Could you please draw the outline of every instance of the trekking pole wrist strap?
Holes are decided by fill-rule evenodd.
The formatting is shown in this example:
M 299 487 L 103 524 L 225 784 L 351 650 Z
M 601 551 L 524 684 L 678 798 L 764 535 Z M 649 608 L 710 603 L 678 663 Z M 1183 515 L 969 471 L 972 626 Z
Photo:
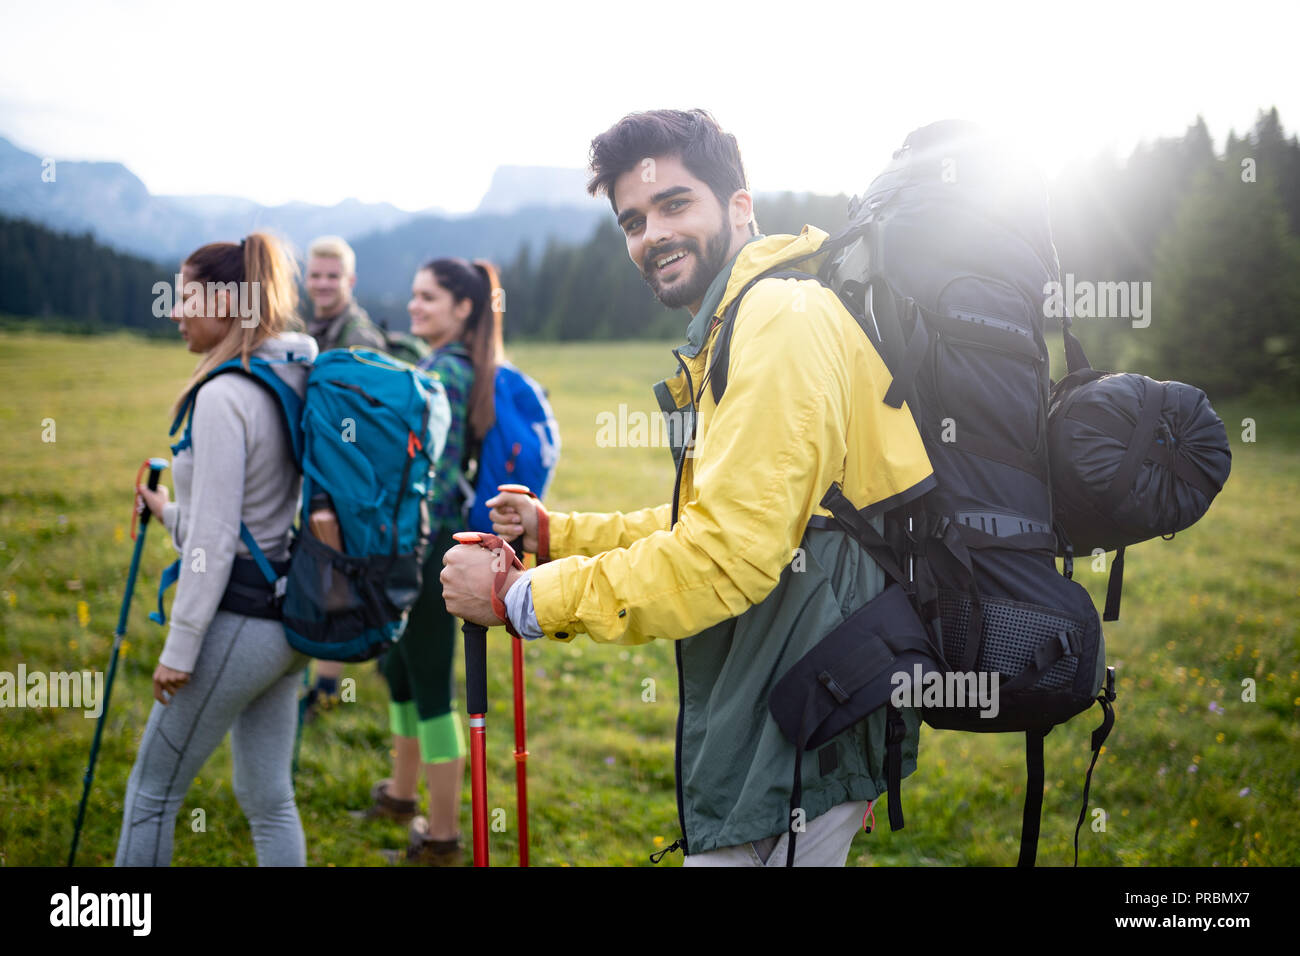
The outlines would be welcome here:
M 537 532 L 538 542 L 536 556 L 536 561 L 538 565 L 550 562 L 549 516 L 547 511 L 539 499 L 536 504 L 537 512 Z
M 510 620 L 504 599 L 508 589 L 508 576 L 511 569 L 523 571 L 523 564 L 508 543 L 498 535 L 478 532 L 459 532 L 454 537 L 459 544 L 477 544 L 498 556 L 499 565 L 496 571 L 489 597 L 493 613 L 503 622 L 508 633 L 517 638 L 520 636 Z

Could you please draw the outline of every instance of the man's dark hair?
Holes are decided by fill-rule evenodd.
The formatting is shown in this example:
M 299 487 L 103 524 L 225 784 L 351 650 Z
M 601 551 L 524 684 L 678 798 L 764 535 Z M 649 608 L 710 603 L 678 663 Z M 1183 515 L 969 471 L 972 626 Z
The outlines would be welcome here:
M 592 176 L 586 189 L 593 196 L 604 193 L 617 214 L 613 192 L 615 180 L 626 172 L 641 165 L 645 158 L 676 155 L 691 174 L 706 183 L 725 209 L 734 193 L 748 186 L 736 138 L 722 130 L 711 114 L 701 108 L 688 111 L 660 110 L 629 114 L 591 141 L 589 163 Z

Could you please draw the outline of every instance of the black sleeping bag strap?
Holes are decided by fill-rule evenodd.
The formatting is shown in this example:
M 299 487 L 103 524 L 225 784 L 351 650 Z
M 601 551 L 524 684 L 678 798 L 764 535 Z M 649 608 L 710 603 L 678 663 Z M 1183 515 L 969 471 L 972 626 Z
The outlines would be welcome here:
M 1119 547 L 1112 565 L 1107 586 L 1106 599 L 1103 616 L 1103 622 L 1118 621 L 1122 588 L 1125 548 Z

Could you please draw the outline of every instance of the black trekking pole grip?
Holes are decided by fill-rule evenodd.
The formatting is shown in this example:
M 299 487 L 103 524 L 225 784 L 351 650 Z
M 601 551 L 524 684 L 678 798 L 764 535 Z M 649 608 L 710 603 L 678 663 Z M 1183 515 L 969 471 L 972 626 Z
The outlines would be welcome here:
M 156 491 L 158 486 L 163 467 L 165 467 L 165 462 L 161 468 L 151 459 L 147 484 L 147 488 L 151 491 Z M 146 506 L 142 514 L 140 523 L 142 528 L 147 524 L 152 513 L 150 509 Z
M 136 477 L 135 485 L 139 485 L 141 476 L 147 469 L 148 473 L 146 487 L 151 491 L 156 491 L 158 486 L 161 474 L 169 465 L 166 459 L 155 457 L 146 460 L 142 463 Z M 132 540 L 136 539 L 138 532 L 143 531 L 152 516 L 152 511 L 140 497 L 137 491 L 136 500 L 137 510 L 133 513 L 132 520 L 131 536 Z
M 471 714 L 485 714 L 487 710 L 487 699 L 486 628 L 466 620 L 463 624 L 463 631 L 465 646 L 467 711 Z

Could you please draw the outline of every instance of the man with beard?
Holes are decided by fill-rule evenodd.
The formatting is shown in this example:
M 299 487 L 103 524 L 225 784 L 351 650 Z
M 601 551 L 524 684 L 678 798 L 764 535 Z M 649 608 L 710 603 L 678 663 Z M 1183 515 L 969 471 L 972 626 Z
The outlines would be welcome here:
M 501 590 L 511 625 L 522 637 L 566 641 L 583 632 L 597 642 L 640 643 L 656 638 L 675 640 L 680 690 L 676 769 L 679 818 L 686 865 L 783 865 L 793 824 L 799 865 L 843 865 L 869 803 L 887 790 L 886 754 L 891 748 L 902 775 L 914 770 L 919 718 L 905 709 L 893 729 L 906 730 L 900 746 L 888 747 L 885 708 L 840 734 L 802 762 L 802 804 L 792 815 L 789 806 L 794 749 L 767 710 L 772 686 L 818 641 L 885 587 L 884 573 L 855 541 L 829 524 L 820 500 L 835 481 L 857 508 L 877 512 L 909 500 L 931 487 L 931 468 L 909 410 L 882 404 L 891 377 L 866 336 L 832 291 L 811 278 L 755 278 L 788 262 L 815 273 L 825 233 L 807 225 L 799 236 L 759 236 L 737 143 L 704 111 L 653 111 L 626 117 L 592 142 L 590 192 L 608 195 L 632 258 L 661 303 L 691 311 L 686 344 L 674 351 L 680 374 L 654 388 L 662 411 L 691 423 L 673 448 L 678 472 L 670 503 L 626 514 L 550 514 L 540 536 L 536 501 L 507 493 L 491 501 L 496 531 L 548 561 L 531 571 L 510 573 Z M 489 625 L 503 623 L 492 610 L 493 554 L 475 545 L 448 551 L 442 576 L 447 607 L 462 618 Z

